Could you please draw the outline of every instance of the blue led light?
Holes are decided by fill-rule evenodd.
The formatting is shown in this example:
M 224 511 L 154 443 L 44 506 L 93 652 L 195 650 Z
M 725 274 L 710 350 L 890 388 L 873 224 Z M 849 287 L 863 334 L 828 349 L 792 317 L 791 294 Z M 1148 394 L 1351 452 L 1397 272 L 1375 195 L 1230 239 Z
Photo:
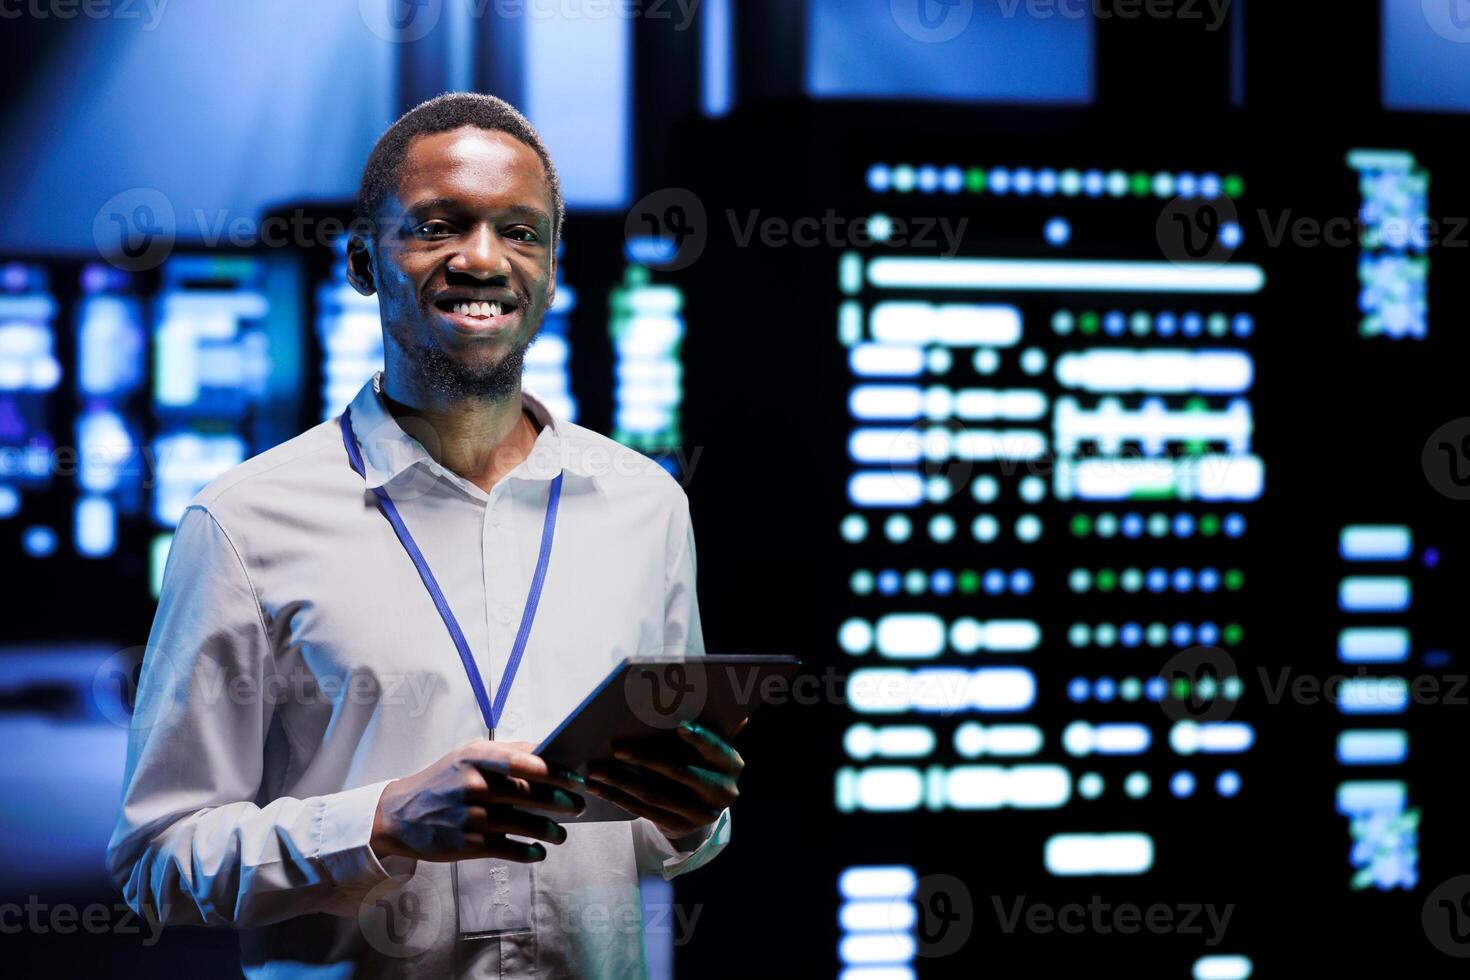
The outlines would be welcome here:
M 1183 622 L 1179 622 L 1174 625 L 1171 631 L 1170 637 L 1173 644 L 1180 647 L 1187 646 L 1191 644 L 1193 637 L 1193 631 L 1189 623 Z
M 1029 594 L 1033 586 L 1033 579 L 1031 573 L 1024 569 L 1018 569 L 1011 574 L 1010 581 L 1010 587 L 1012 592 L 1019 595 Z
M 1153 676 L 1146 681 L 1144 688 L 1145 697 L 1149 700 L 1155 702 L 1161 701 L 1167 693 L 1167 682 L 1160 676 Z
M 1083 190 L 1086 196 L 1095 198 L 1102 196 L 1105 190 L 1105 178 L 1102 172 L 1096 169 L 1087 171 L 1083 177 Z
M 1069 682 L 1067 688 L 1067 694 L 1069 699 L 1075 703 L 1082 703 L 1087 700 L 1089 693 L 1089 685 L 1086 679 L 1081 677 L 1076 677 Z
M 1241 787 L 1241 777 L 1234 770 L 1225 770 L 1218 775 L 1216 782 L 1216 789 L 1220 796 L 1230 798 L 1237 795 Z
M 1185 313 L 1181 322 L 1181 327 L 1182 331 L 1185 336 L 1194 337 L 1199 336 L 1203 329 L 1203 320 L 1199 313 L 1191 311 Z
M 54 531 L 50 528 L 38 525 L 27 528 L 22 537 L 22 545 L 27 554 L 33 557 L 47 557 L 55 552 L 57 545 L 57 537 Z
M 1053 196 L 1058 190 L 1058 176 L 1056 170 L 1049 168 L 1044 168 L 1037 173 L 1036 182 L 1036 190 L 1043 196 Z
M 1196 525 L 1194 517 L 1190 514 L 1186 512 L 1181 512 L 1174 517 L 1173 528 L 1175 536 L 1182 538 L 1188 538 L 1194 533 Z
M 1170 791 L 1177 798 L 1181 799 L 1190 797 L 1195 792 L 1196 784 L 1195 776 L 1186 771 L 1178 771 L 1170 779 Z
M 941 176 L 942 187 L 948 193 L 954 194 L 960 192 L 964 186 L 964 172 L 960 167 L 952 165 L 945 168 Z
M 1235 315 L 1232 321 L 1232 329 L 1235 335 L 1239 337 L 1248 337 L 1254 332 L 1254 320 L 1250 313 L 1240 313 Z
M 982 587 L 988 594 L 997 595 L 1005 591 L 1006 585 L 1006 578 L 1005 573 L 999 570 L 993 569 L 986 572 L 982 580 Z
M 1004 195 L 1010 190 L 1011 184 L 1010 172 L 1005 167 L 995 167 L 988 173 L 987 186 L 992 193 L 999 195 Z
M 1199 185 L 1198 180 L 1194 174 L 1186 171 L 1178 174 L 1176 180 L 1176 190 L 1179 196 L 1186 198 L 1194 197 L 1198 192 Z
M 1226 516 L 1222 525 L 1225 535 L 1231 538 L 1239 538 L 1244 534 L 1246 527 L 1246 522 L 1243 516 L 1237 513 L 1231 513 Z
M 931 580 L 931 590 L 938 595 L 948 595 L 953 591 L 955 580 L 954 576 L 949 570 L 941 569 L 932 573 Z
M 1176 332 L 1178 328 L 1178 318 L 1173 312 L 1160 312 L 1155 319 L 1155 329 L 1158 335 L 1166 337 L 1173 336 Z
M 1130 511 L 1122 517 L 1120 525 L 1121 532 L 1125 538 L 1136 539 L 1142 535 L 1144 528 L 1144 523 L 1141 515 Z
M 880 164 L 873 164 L 868 170 L 866 176 L 867 185 L 872 191 L 880 193 L 886 191 L 891 187 L 892 173 L 886 165 Z
M 901 578 L 896 570 L 887 569 L 880 572 L 877 577 L 877 589 L 881 594 L 890 596 L 897 594 L 901 587 Z
M 1044 229 L 1044 235 L 1047 242 L 1052 245 L 1058 247 L 1066 245 L 1071 239 L 1072 230 L 1069 222 L 1060 217 L 1053 217 L 1046 222 Z
M 1243 232 L 1238 222 L 1226 222 L 1220 227 L 1219 240 L 1224 247 L 1231 249 L 1239 247 L 1243 240 Z
M 1013 175 L 1014 191 L 1021 196 L 1027 196 L 1035 189 L 1035 179 L 1031 170 L 1024 168 L 1018 168 Z
M 1219 640 L 1219 629 L 1215 623 L 1209 621 L 1200 624 L 1197 630 L 1197 638 L 1200 643 L 1206 645 L 1213 645 Z
M 1125 624 L 1120 630 L 1119 638 L 1123 646 L 1132 648 L 1139 646 L 1143 637 L 1143 633 L 1139 624 L 1131 622 Z
M 1103 323 L 1104 332 L 1111 336 L 1121 336 L 1126 330 L 1126 319 L 1121 311 L 1113 310 L 1106 312 Z
M 1095 697 L 1099 702 L 1106 703 L 1111 702 L 1117 694 L 1116 682 L 1111 677 L 1102 677 L 1095 680 L 1093 688 Z
M 1175 570 L 1172 579 L 1172 586 L 1175 592 L 1186 592 L 1190 591 L 1193 585 L 1193 575 L 1190 569 L 1182 567 Z
M 937 168 L 932 165 L 924 165 L 917 169 L 916 177 L 918 189 L 922 192 L 931 193 L 937 188 L 939 181 L 939 174 Z
M 1201 569 L 1197 578 L 1197 585 L 1200 591 L 1208 593 L 1213 592 L 1219 587 L 1220 579 L 1218 572 L 1213 567 L 1206 567 Z
M 1146 586 L 1150 592 L 1157 593 L 1163 593 L 1168 587 L 1168 581 L 1169 577 L 1166 571 L 1162 568 L 1155 567 L 1149 570 L 1146 577 Z

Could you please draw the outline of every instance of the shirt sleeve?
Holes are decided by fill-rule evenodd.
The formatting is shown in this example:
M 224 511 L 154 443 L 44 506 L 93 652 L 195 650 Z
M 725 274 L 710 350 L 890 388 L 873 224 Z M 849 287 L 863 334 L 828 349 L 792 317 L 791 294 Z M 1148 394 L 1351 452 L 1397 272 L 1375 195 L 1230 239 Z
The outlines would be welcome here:
M 261 608 L 241 558 L 224 529 L 206 508 L 193 504 L 179 523 L 168 557 L 159 607 L 151 630 L 138 683 L 130 734 L 121 813 L 107 851 L 107 869 L 134 911 L 171 923 L 259 926 L 307 913 L 354 915 L 367 892 L 390 877 L 369 847 L 373 820 L 385 781 L 306 799 L 280 798 L 260 803 L 266 741 L 276 699 L 290 691 L 274 673 L 273 647 Z
M 663 649 L 670 655 L 703 656 L 705 652 L 696 588 L 696 559 L 694 535 L 686 497 L 681 490 L 672 519 L 669 536 L 669 559 L 666 564 Z M 726 808 L 712 824 L 676 841 L 671 841 L 647 818 L 637 818 L 633 830 L 639 871 L 660 874 L 667 879 L 700 867 L 712 860 L 729 842 L 731 831 L 731 812 Z

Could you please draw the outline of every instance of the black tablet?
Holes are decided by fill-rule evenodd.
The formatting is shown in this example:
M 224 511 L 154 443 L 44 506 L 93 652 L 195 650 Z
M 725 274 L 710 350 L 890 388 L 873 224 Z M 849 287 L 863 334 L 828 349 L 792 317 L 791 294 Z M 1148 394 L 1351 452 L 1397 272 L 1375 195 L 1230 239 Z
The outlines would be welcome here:
M 706 655 L 690 657 L 636 657 L 624 659 L 534 751 L 544 759 L 585 775 L 590 763 L 612 760 L 613 747 L 651 740 L 678 739 L 675 730 L 681 721 L 695 721 L 728 740 L 744 718 L 763 703 L 789 699 L 788 679 L 801 664 L 794 656 Z M 635 819 L 632 815 L 611 802 L 588 795 L 584 812 L 576 817 L 557 817 L 558 822 L 591 822 Z

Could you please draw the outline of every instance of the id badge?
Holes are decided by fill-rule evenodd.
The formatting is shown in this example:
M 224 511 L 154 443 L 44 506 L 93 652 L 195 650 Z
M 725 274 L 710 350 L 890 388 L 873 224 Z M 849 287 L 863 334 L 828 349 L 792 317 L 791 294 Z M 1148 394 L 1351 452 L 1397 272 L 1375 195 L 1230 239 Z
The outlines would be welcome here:
M 453 868 L 459 939 L 467 940 L 533 933 L 532 913 L 534 898 L 534 882 L 533 865 L 492 859 L 475 859 L 455 862 Z

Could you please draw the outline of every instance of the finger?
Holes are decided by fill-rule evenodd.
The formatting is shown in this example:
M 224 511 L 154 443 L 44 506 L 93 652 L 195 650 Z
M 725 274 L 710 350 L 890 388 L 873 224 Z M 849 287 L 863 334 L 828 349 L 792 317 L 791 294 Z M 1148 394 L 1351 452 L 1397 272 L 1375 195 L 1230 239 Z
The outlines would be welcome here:
M 732 733 L 731 737 L 733 738 L 739 734 L 747 724 L 749 720 L 749 715 L 741 720 Z
M 589 779 L 589 792 L 621 807 L 636 816 L 648 818 L 661 828 L 685 828 L 689 823 L 687 818 L 671 811 L 650 804 L 615 786 Z M 695 827 L 687 827 L 691 832 Z
M 682 785 L 657 776 L 650 778 L 633 771 L 624 772 L 625 767 L 619 767 L 615 771 L 605 772 L 602 778 L 589 777 L 589 792 L 596 783 L 598 789 L 609 787 L 631 796 L 649 806 L 676 814 L 692 822 L 697 826 L 702 826 L 716 819 L 723 807 L 713 807 L 704 801 L 690 798 L 692 794 Z
M 517 749 L 505 752 L 504 744 L 518 744 L 525 745 L 530 743 L 499 743 L 483 740 L 466 747 L 465 759 L 488 777 L 495 775 L 516 777 L 580 792 L 585 782 L 581 776 L 565 767 L 552 765 L 531 752 Z
M 707 727 L 686 721 L 681 723 L 676 730 L 683 739 L 697 750 L 705 760 L 709 762 L 719 771 L 737 774 L 744 769 L 744 761 L 732 747 Z
M 485 858 L 491 858 L 520 863 L 536 863 L 544 860 L 548 853 L 542 844 L 517 841 L 498 834 L 467 834 L 464 848 L 458 852 L 435 857 L 431 860 L 452 861 Z
M 698 767 L 671 763 L 660 758 L 644 756 L 630 750 L 618 750 L 613 753 L 615 759 L 630 763 L 664 776 L 675 782 L 692 790 L 702 799 L 710 803 L 716 803 L 722 808 L 739 797 L 735 782 L 726 775 Z
M 577 814 L 584 808 L 585 802 L 580 795 L 547 784 L 531 783 L 520 779 L 492 778 L 484 788 L 466 792 L 466 802 L 488 805 L 503 804 L 534 807 L 566 814 Z M 585 782 L 581 792 L 585 792 Z
M 488 808 L 472 807 L 466 817 L 464 828 L 467 834 L 512 834 L 554 844 L 564 843 L 567 836 L 566 828 L 545 816 L 529 813 L 510 806 L 493 806 Z

